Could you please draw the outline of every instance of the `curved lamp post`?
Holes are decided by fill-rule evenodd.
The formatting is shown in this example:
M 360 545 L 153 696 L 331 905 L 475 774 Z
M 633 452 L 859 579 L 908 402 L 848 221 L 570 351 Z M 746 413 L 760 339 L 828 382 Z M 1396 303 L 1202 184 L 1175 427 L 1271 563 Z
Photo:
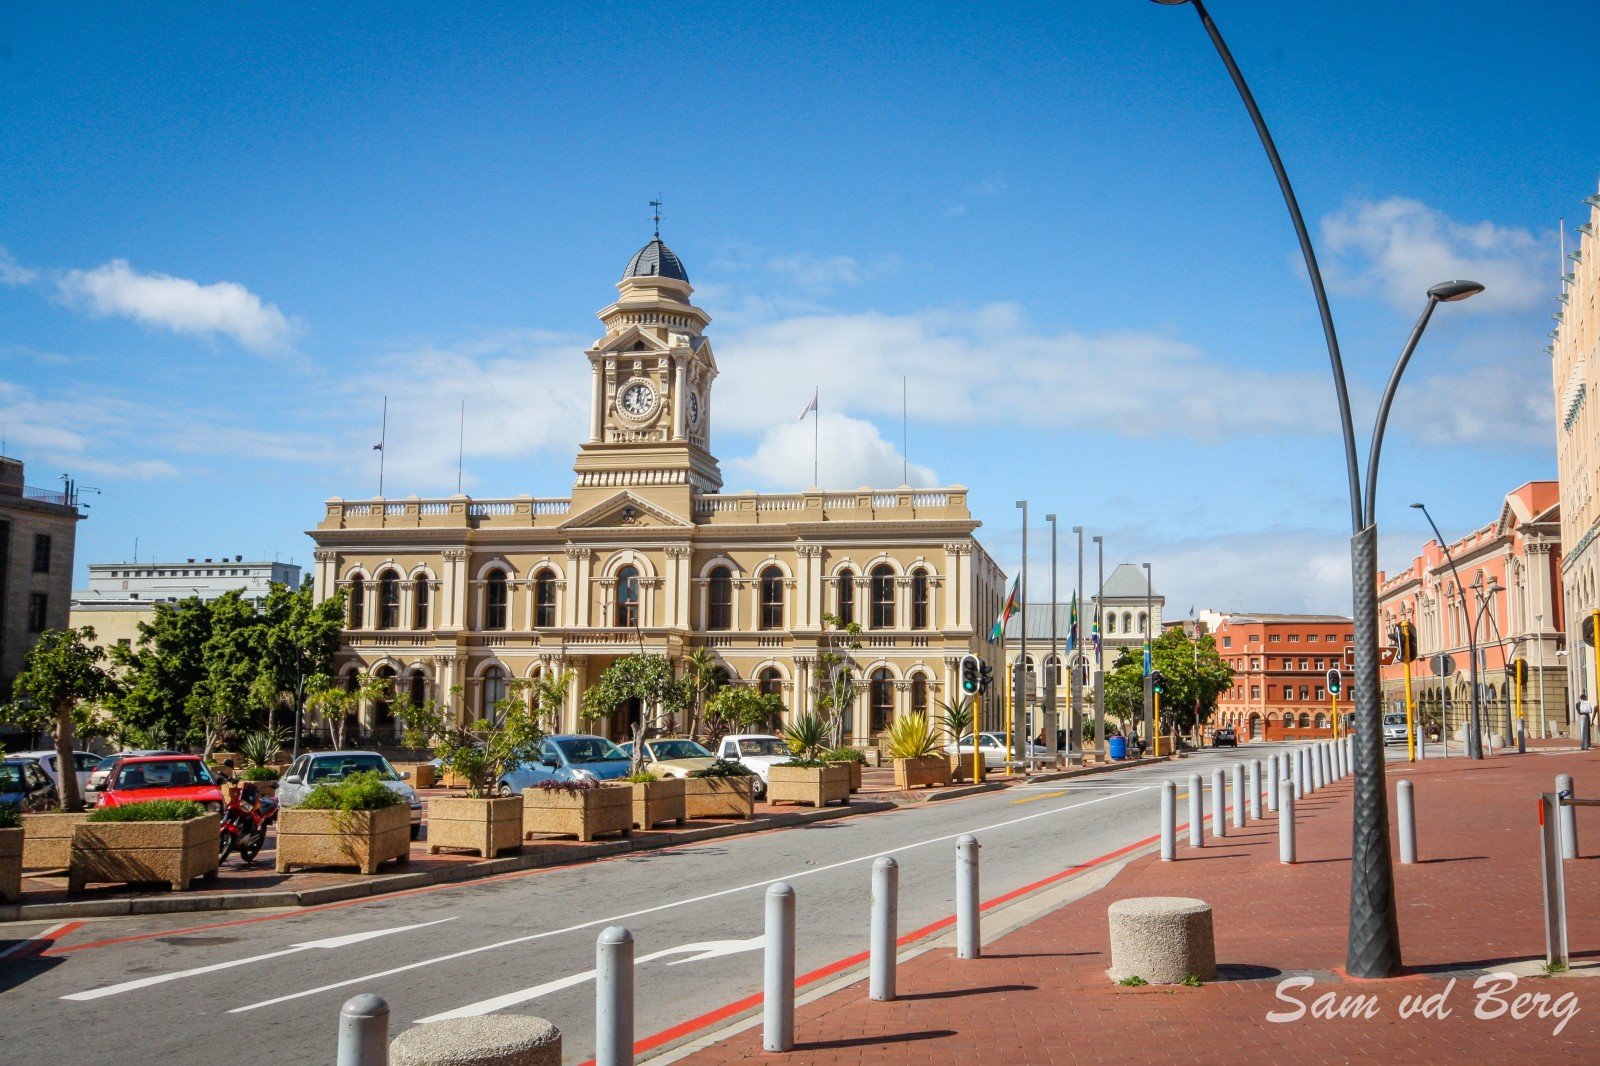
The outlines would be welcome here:
M 1469 677 L 1471 687 L 1468 724 L 1465 749 L 1468 759 L 1482 759 L 1480 694 L 1478 688 L 1478 662 L 1476 633 L 1477 619 L 1468 608 L 1466 612 L 1468 620 Z M 1437 526 L 1423 503 L 1412 503 L 1411 507 L 1423 513 L 1434 533 L 1449 566 L 1457 587 L 1461 593 L 1463 607 L 1466 607 L 1466 587 L 1461 578 L 1452 555 Z M 1481 616 L 1483 602 L 1488 602 L 1486 593 L 1477 613 Z
M 1436 304 L 1467 298 L 1484 288 L 1473 282 L 1449 282 L 1429 289 L 1427 305 L 1391 375 L 1372 434 L 1364 493 L 1348 391 L 1330 308 L 1310 237 L 1286 172 L 1269 131 L 1240 70 L 1201 0 L 1154 0 L 1170 7 L 1190 2 L 1216 48 L 1248 112 L 1271 165 L 1297 235 L 1318 308 L 1333 375 L 1345 451 L 1352 527 L 1353 631 L 1355 658 L 1355 769 L 1350 912 L 1346 970 L 1352 977 L 1388 977 L 1399 971 L 1401 963 L 1388 826 L 1377 653 L 1378 633 L 1376 590 L 1376 529 L 1373 515 L 1378 459 L 1389 408 L 1400 378 Z

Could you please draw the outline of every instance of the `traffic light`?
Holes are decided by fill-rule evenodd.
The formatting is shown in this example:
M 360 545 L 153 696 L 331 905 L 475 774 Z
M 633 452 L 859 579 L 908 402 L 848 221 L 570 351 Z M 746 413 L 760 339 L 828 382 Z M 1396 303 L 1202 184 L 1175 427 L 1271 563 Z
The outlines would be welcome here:
M 1528 662 L 1522 658 L 1516 658 L 1510 665 L 1510 671 L 1513 678 L 1519 686 L 1526 686 L 1529 671 Z
M 1153 693 L 1162 693 L 1165 679 L 1161 671 L 1157 670 L 1153 670 L 1150 675 L 1152 688 Z
M 981 693 L 988 691 L 992 685 L 993 681 L 993 673 L 992 668 L 987 662 L 979 660 L 979 687 L 978 691 Z
M 1338 668 L 1328 669 L 1326 676 L 1326 683 L 1327 689 L 1330 695 L 1336 697 L 1340 694 L 1342 687 L 1342 676 L 1341 672 Z
M 1407 662 L 1414 661 L 1418 658 L 1417 630 L 1413 623 L 1404 621 L 1397 624 L 1395 634 L 1395 641 L 1400 659 Z
M 961 687 L 963 694 L 970 695 L 978 695 L 982 689 L 982 684 L 980 674 L 980 660 L 974 655 L 969 654 L 962 657 L 960 665 Z

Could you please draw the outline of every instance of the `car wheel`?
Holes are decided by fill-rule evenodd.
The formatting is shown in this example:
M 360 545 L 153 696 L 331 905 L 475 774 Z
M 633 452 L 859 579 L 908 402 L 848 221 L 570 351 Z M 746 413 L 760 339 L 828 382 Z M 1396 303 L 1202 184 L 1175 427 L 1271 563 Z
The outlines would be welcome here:
M 503 798 L 515 796 L 515 793 L 507 782 L 501 781 L 498 787 L 498 794 Z

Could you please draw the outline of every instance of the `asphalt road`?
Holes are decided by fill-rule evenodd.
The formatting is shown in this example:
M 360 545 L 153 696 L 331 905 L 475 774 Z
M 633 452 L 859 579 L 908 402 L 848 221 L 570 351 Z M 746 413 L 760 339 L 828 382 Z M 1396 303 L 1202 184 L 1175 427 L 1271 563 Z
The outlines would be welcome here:
M 331 1062 L 340 1004 L 360 992 L 378 993 L 392 1005 L 391 1036 L 420 1021 L 506 1010 L 546 1017 L 563 1029 L 565 1061 L 579 1063 L 593 1054 L 595 938 L 610 924 L 628 927 L 636 942 L 636 1036 L 642 1041 L 760 992 L 763 892 L 773 881 L 788 881 L 797 891 L 799 975 L 829 968 L 866 950 L 872 859 L 888 853 L 900 863 L 899 931 L 903 936 L 953 914 L 956 837 L 973 832 L 981 842 L 981 899 L 992 900 L 1144 841 L 1158 831 L 1158 782 L 1236 761 L 1235 752 L 1206 752 L 1173 766 L 1152 766 L 659 851 L 309 910 L 106 919 L 87 922 L 41 958 L 0 961 L 0 1061 L 58 1061 L 60 1048 L 82 1038 L 86 1060 L 129 1055 L 166 1066 L 208 1066 L 220 1060 L 283 1064 Z M 47 922 L 0 927 L 0 942 L 36 935 Z M 991 929 L 1006 922 L 1004 909 L 984 920 Z

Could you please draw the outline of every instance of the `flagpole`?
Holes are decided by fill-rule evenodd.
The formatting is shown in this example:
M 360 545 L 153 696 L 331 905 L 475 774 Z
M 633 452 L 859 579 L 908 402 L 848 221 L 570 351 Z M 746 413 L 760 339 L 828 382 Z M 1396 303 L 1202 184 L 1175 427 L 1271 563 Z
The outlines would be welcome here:
M 386 456 L 386 431 L 387 409 L 387 398 L 385 394 L 383 401 L 382 427 L 378 449 L 380 453 L 380 480 L 378 496 L 382 498 L 384 494 L 384 468 Z
M 463 397 L 460 408 L 460 423 L 458 437 L 458 473 L 457 496 L 462 493 L 462 472 L 464 464 L 464 427 L 465 401 Z
M 902 413 L 903 435 L 903 484 L 909 485 L 909 464 L 908 409 L 908 377 L 903 375 L 902 382 Z
M 819 459 L 820 451 L 820 409 L 818 405 L 820 394 L 820 386 L 815 386 L 814 391 L 813 406 L 814 428 L 814 485 L 820 489 Z

